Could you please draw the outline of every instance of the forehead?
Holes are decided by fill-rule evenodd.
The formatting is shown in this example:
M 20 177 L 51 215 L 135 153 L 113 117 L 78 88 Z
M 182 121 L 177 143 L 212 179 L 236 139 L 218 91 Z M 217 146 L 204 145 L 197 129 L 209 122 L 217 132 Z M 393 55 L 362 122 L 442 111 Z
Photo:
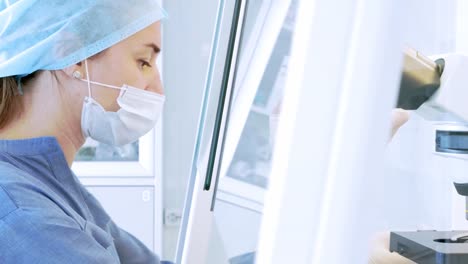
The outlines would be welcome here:
M 140 47 L 147 44 L 153 44 L 153 43 L 160 48 L 161 46 L 161 24 L 158 20 L 158 22 L 154 23 L 124 40 L 119 43 L 118 43 L 114 46 L 125 46 Z

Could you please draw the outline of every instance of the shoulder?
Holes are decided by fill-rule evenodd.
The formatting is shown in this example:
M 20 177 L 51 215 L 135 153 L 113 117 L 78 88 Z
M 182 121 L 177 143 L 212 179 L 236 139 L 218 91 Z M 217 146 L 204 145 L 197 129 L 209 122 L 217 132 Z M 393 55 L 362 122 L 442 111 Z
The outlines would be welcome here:
M 1 220 L 6 217 L 10 214 L 18 209 L 18 207 L 14 201 L 11 197 L 1 185 L 0 187 L 0 220 Z
M 7 185 L 13 183 L 25 183 L 29 180 L 33 179 L 27 172 L 15 166 L 8 162 L 4 161 L 0 159 L 0 185 Z
M 117 259 L 112 247 L 112 239 L 105 237 L 98 241 L 96 235 L 81 228 L 74 220 L 66 215 L 38 209 L 27 209 L 18 207 L 0 220 L 0 259 L 6 263 L 89 263 L 116 263 Z
M 43 184 L 32 175 L 9 164 L 0 161 L 0 259 L 7 263 L 65 263 L 116 263 L 116 254 L 114 250 L 112 238 L 103 231 L 95 229 L 68 206 L 66 202 L 48 186 Z
M 0 161 L 0 193 L 4 193 L 0 197 L 0 203 L 13 203 L 18 207 L 35 207 L 50 204 L 54 199 L 53 195 L 50 191 L 48 186 L 47 186 L 32 175 L 8 163 Z
M 4 219 L 7 216 L 13 212 L 19 209 L 19 206 L 11 192 L 8 191 L 14 183 L 14 180 L 16 177 L 18 186 L 26 187 L 25 183 L 20 175 L 25 173 L 6 162 L 0 161 L 0 220 Z
M 84 222 L 82 226 L 72 217 L 64 212 L 43 204 L 36 206 L 18 206 L 5 189 L 0 186 L 0 259 L 6 263 L 75 263 L 105 264 L 116 263 L 117 257 L 113 243 L 112 237 L 100 229 L 96 228 L 92 223 Z
M 74 220 L 73 224 L 83 228 L 85 223 L 84 219 L 79 216 L 70 206 L 64 198 L 58 194 L 50 185 L 46 185 L 36 177 L 8 163 L 0 162 L 0 221 L 15 211 L 14 215 L 26 220 L 33 217 L 46 216 L 50 218 L 55 218 L 66 217 Z
M 5 226 L 7 222 L 9 226 L 22 224 L 22 221 L 28 221 L 32 219 L 39 221 L 43 218 L 58 218 L 65 214 L 56 201 L 58 199 L 44 184 L 25 172 L 7 163 L 0 162 L 0 234 Z M 76 221 L 73 225 L 77 225 Z

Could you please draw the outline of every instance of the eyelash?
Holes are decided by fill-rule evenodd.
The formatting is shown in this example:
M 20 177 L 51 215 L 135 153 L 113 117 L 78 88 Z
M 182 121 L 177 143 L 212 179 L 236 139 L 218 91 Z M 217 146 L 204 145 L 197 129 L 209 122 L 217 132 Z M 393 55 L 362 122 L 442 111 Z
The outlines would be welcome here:
M 145 66 L 152 67 L 152 66 L 148 61 L 144 60 L 139 60 L 140 63 L 143 68 Z

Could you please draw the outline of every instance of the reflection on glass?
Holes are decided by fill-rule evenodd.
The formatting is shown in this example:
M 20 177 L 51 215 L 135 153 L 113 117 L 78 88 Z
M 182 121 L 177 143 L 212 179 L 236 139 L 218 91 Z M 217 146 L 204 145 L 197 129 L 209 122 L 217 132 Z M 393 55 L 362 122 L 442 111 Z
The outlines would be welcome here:
M 266 68 L 260 84 L 258 88 L 247 120 L 244 127 L 232 161 L 228 170 L 227 176 L 259 187 L 266 188 L 271 167 L 272 145 L 275 127 L 275 125 L 270 124 L 270 120 L 277 118 L 283 94 L 290 51 L 295 8 L 294 3 L 291 7 Z
M 100 143 L 90 138 L 88 138 L 85 143 L 82 147 L 78 152 L 77 156 L 75 157 L 75 161 L 139 161 L 139 141 L 119 147 L 112 146 L 107 144 Z
M 250 264 L 254 263 L 255 259 L 255 253 L 251 252 L 253 253 L 247 253 L 230 259 L 229 262 L 231 264 Z
M 264 188 L 266 188 L 268 176 L 270 172 L 271 162 L 271 153 L 272 149 L 269 143 L 269 116 L 262 113 L 251 111 L 243 131 L 241 137 L 238 147 L 235 152 L 233 160 L 230 165 L 227 176 Z
M 260 24 L 266 27 L 269 22 L 261 21 L 251 21 L 259 18 L 258 12 L 262 10 L 258 5 L 270 7 L 272 3 L 268 1 L 248 1 L 244 37 L 239 49 L 241 59 L 238 63 L 236 82 L 234 86 L 234 93 L 237 97 L 230 114 L 230 118 L 227 125 L 232 131 L 238 131 L 227 135 L 226 141 L 234 145 L 230 150 L 234 153 L 230 157 L 227 150 L 224 154 L 222 162 L 227 162 L 226 174 L 220 176 L 214 212 L 213 236 L 210 240 L 210 249 L 207 263 L 247 264 L 254 263 L 257 247 L 259 230 L 261 223 L 264 191 L 268 188 L 268 178 L 271 172 L 274 137 L 282 99 L 284 93 L 291 46 L 297 1 L 293 0 L 280 32 L 276 31 L 277 36 L 272 37 L 275 42 L 270 57 L 261 65 L 257 62 L 245 63 L 252 60 L 252 50 L 259 48 L 257 42 L 252 45 L 250 32 L 254 32 L 251 27 Z M 255 87 L 248 87 L 241 81 L 253 68 L 262 74 Z M 240 112 L 247 113 L 244 117 Z

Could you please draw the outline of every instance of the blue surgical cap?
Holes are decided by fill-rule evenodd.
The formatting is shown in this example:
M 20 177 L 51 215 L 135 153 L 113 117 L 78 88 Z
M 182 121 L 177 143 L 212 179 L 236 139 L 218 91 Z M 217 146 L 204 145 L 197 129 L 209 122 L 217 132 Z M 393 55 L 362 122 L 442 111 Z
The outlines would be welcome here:
M 166 13 L 159 5 L 156 0 L 140 0 L 136 1 L 126 0 L 0 0 L 0 77 L 13 76 L 23 76 L 39 70 L 55 70 L 62 69 L 79 62 L 106 49 L 165 17 Z

